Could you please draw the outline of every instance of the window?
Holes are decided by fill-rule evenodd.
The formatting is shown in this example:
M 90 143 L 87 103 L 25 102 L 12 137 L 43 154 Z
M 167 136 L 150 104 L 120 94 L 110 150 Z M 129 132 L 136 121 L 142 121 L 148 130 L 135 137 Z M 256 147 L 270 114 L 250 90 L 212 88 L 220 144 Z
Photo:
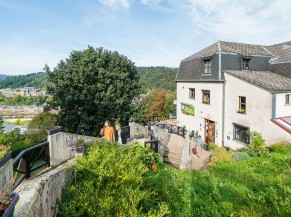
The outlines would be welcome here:
M 244 58 L 243 61 L 243 70 L 250 70 L 250 59 Z
M 210 104 L 210 91 L 208 90 L 202 90 L 202 103 L 206 104 Z
M 285 104 L 291 104 L 291 94 L 286 94 L 285 100 Z
M 249 144 L 250 139 L 249 136 L 249 128 L 245 127 L 240 125 L 234 124 L 234 139 L 240 142 L 247 144 Z
M 204 74 L 211 74 L 211 60 L 204 60 Z
M 239 108 L 238 113 L 242 113 L 242 114 L 246 113 L 246 97 L 240 96 L 239 97 Z
M 193 88 L 189 88 L 189 98 L 191 99 L 195 99 L 195 89 Z

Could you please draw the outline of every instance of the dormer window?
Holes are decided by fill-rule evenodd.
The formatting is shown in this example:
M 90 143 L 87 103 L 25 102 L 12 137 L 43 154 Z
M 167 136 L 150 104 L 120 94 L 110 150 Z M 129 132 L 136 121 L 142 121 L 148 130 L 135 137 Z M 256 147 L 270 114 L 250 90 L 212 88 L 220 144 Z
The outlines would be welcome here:
M 211 74 L 211 59 L 207 59 L 209 60 L 205 60 L 203 61 L 204 65 L 204 74 Z
M 243 58 L 243 70 L 250 70 L 250 58 Z

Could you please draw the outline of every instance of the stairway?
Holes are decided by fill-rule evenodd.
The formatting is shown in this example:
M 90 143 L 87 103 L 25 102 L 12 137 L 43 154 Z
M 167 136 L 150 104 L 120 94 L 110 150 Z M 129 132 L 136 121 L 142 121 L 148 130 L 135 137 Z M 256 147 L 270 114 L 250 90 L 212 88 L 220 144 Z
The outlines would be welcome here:
M 164 162 L 168 163 L 177 168 L 179 168 L 181 162 L 183 150 L 184 144 L 184 138 L 178 135 L 172 134 L 169 140 L 168 144 L 165 149 Z

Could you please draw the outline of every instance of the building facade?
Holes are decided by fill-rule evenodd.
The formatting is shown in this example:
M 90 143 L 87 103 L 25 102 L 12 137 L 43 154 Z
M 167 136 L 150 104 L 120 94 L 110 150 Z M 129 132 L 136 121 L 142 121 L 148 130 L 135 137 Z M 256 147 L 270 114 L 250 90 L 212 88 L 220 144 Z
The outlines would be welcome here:
M 219 41 L 183 60 L 182 60 L 176 77 L 177 89 L 177 124 L 186 128 L 188 131 L 197 130 L 206 143 L 214 142 L 220 146 L 226 145 L 234 149 L 242 147 L 249 142 L 249 137 L 245 131 L 256 131 L 261 132 L 268 146 L 277 141 L 291 139 L 291 120 L 288 122 L 291 117 L 291 106 L 289 106 L 287 99 L 291 91 L 291 67 L 288 58 L 291 60 L 291 42 L 282 43 L 277 45 L 269 46 L 264 46 Z M 286 118 L 282 121 L 285 125 L 278 123 L 281 117 Z M 277 132 L 273 136 L 272 132 Z

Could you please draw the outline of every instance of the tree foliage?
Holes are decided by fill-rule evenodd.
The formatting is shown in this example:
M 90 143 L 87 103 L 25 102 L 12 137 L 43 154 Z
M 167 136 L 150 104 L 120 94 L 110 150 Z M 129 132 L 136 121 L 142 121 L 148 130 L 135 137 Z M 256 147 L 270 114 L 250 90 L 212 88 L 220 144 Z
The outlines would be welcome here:
M 6 97 L 2 94 L 0 92 L 0 105 L 16 106 L 29 105 L 41 105 L 45 102 L 46 98 L 43 96 L 25 96 L 17 95 L 14 97 Z
M 143 96 L 138 100 L 135 102 L 134 111 L 134 118 L 136 121 L 140 121 L 146 116 L 167 116 L 176 112 L 176 104 L 175 106 L 174 101 L 176 98 L 176 94 L 174 91 L 155 89 L 150 91 L 149 91 L 147 95 Z
M 48 112 L 42 112 L 33 117 L 33 119 L 29 122 L 27 132 L 27 138 L 36 142 L 42 142 L 46 140 L 47 136 L 47 131 L 55 127 L 56 121 L 56 114 L 55 114 Z
M 155 89 L 161 89 L 172 90 L 172 91 L 176 89 L 175 79 L 177 71 L 177 68 L 163 67 L 164 66 L 156 67 L 152 67 L 138 67 L 138 73 L 140 77 L 142 89 L 143 92 L 146 93 L 150 90 Z
M 117 52 L 108 51 L 101 48 L 94 49 L 90 46 L 82 51 L 73 51 L 65 61 L 61 60 L 55 69 L 51 70 L 47 65 L 45 68 L 49 81 L 48 92 L 52 95 L 52 99 L 49 105 L 53 108 L 59 108 L 58 124 L 63 127 L 64 131 L 75 133 L 83 133 L 86 135 L 96 135 L 103 123 L 105 119 L 112 121 L 119 118 L 121 124 L 126 124 L 131 114 L 132 100 L 139 92 L 139 83 L 137 71 L 134 63 L 125 56 L 121 55 Z

